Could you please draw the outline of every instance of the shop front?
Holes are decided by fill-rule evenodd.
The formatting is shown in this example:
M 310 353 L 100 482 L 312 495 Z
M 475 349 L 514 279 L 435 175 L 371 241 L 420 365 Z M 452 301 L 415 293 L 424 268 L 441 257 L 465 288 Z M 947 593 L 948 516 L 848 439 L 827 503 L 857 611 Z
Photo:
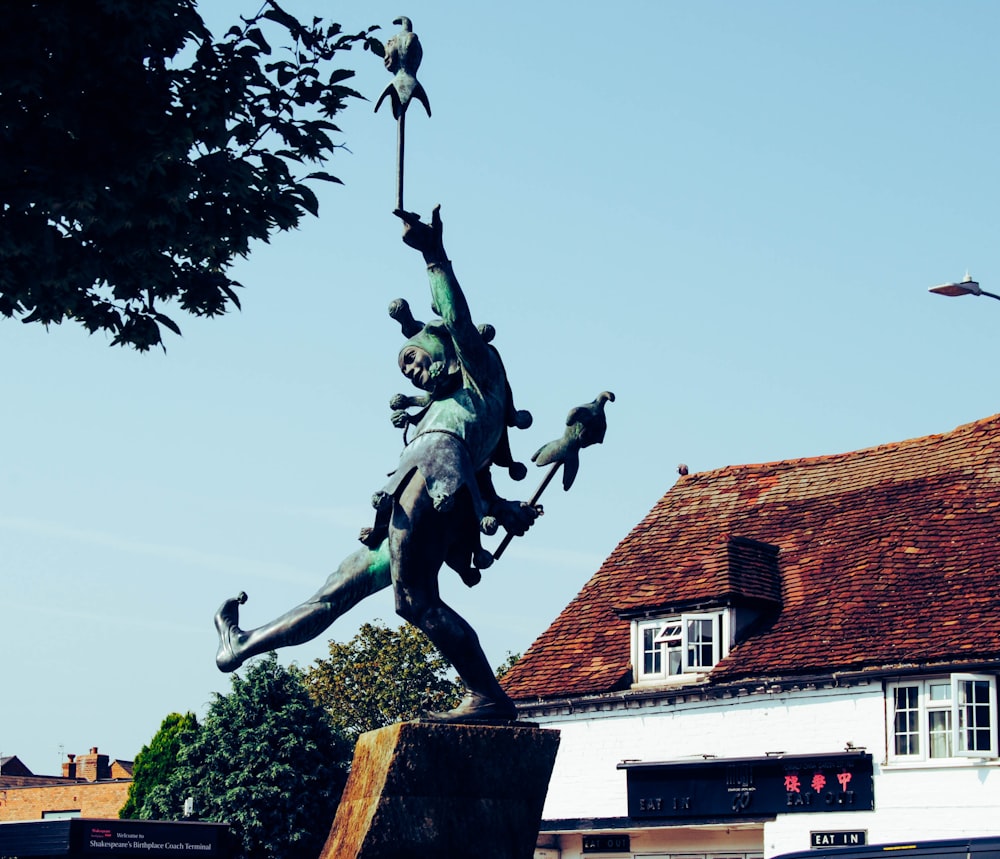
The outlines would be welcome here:
M 801 843 L 819 847 L 864 845 L 868 841 L 865 827 L 851 824 L 852 813 L 874 810 L 873 756 L 861 751 L 838 754 L 795 755 L 655 762 L 623 761 L 618 768 L 626 773 L 628 817 L 576 822 L 576 832 L 555 822 L 544 835 L 536 859 L 568 859 L 580 855 L 594 856 L 667 857 L 671 859 L 756 859 L 766 854 L 766 828 L 779 819 L 787 830 L 790 821 L 801 820 Z

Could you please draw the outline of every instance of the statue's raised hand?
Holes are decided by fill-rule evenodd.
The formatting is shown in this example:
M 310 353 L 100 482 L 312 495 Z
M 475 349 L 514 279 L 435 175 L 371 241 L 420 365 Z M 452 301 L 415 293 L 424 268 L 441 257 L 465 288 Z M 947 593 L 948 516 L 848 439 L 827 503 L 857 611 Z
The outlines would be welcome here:
M 421 221 L 418 214 L 397 209 L 393 213 L 403 221 L 403 240 L 405 244 L 418 250 L 422 253 L 427 264 L 442 263 L 448 261 L 443 245 L 443 227 L 440 215 L 440 205 L 436 205 L 432 211 L 431 223 L 427 224 Z

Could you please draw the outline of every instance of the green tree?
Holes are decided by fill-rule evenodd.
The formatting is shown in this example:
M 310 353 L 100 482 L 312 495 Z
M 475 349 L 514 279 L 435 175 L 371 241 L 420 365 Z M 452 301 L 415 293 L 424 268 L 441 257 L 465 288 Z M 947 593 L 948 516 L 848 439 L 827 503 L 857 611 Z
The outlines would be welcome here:
M 354 742 L 361 733 L 417 716 L 422 709 L 446 710 L 456 705 L 465 691 L 460 681 L 447 677 L 451 667 L 421 631 L 408 624 L 392 629 L 380 622 L 364 624 L 349 642 L 330 641 L 329 658 L 316 660 L 305 672 L 305 683 L 314 700 L 326 709 L 338 730 Z
M 230 822 L 240 847 L 237 859 L 315 859 L 323 845 L 345 782 L 352 747 L 333 728 L 324 710 L 313 703 L 298 673 L 281 667 L 274 652 L 252 663 L 242 676 L 233 674 L 230 694 L 216 695 L 200 728 L 183 736 L 177 765 L 163 790 L 155 791 L 147 805 L 154 819 L 174 819 L 179 817 L 185 797 L 192 797 L 198 819 Z
M 499 666 L 497 668 L 495 673 L 498 680 L 501 680 L 521 658 L 521 654 L 508 651 L 504 662 Z
M 0 314 L 46 325 L 72 319 L 91 332 L 107 331 L 112 343 L 144 350 L 161 343 L 161 325 L 179 334 L 178 324 L 163 312 L 170 305 L 197 316 L 216 316 L 239 304 L 234 282 L 225 272 L 237 256 L 247 256 L 251 242 L 295 227 L 304 213 L 318 214 L 317 200 L 309 180 L 340 181 L 317 167 L 335 152 L 338 129 L 330 120 L 359 94 L 343 84 L 354 72 L 334 66 L 339 53 L 359 43 L 378 52 L 382 46 L 365 32 L 350 35 L 316 17 L 306 26 L 271 0 L 216 41 L 196 10 L 196 0 L 90 0 L 7 0 L 0 29 Z M 288 46 L 274 53 L 268 40 L 276 37 Z
M 119 814 L 119 818 L 146 818 L 150 815 L 146 805 L 151 793 L 167 783 L 177 764 L 177 758 L 184 735 L 197 731 L 198 723 L 194 714 L 189 712 L 183 715 L 174 712 L 166 717 L 148 745 L 143 746 L 134 762 L 133 779 L 126 802 Z

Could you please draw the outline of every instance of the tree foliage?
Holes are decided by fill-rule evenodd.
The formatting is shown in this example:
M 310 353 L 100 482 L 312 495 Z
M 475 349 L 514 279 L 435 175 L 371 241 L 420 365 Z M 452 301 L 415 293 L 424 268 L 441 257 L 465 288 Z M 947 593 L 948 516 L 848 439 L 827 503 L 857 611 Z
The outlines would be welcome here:
M 497 679 L 500 680 L 504 678 L 518 661 L 521 657 L 521 654 L 508 651 L 508 652 L 504 661 L 500 666 L 498 666 L 495 672 Z
M 230 822 L 241 847 L 236 859 L 311 859 L 319 853 L 346 779 L 355 739 L 363 732 L 417 716 L 422 709 L 446 710 L 457 704 L 465 690 L 457 679 L 449 679 L 450 666 L 421 632 L 407 623 L 394 630 L 378 622 L 363 625 L 349 643 L 329 642 L 329 659 L 319 659 L 307 670 L 281 668 L 273 652 L 248 664 L 245 672 L 232 674 L 232 692 L 215 697 L 201 725 L 191 714 L 168 716 L 148 747 L 143 748 L 136 760 L 137 797 L 129 796 L 137 817 L 144 819 L 178 819 L 186 798 L 193 798 L 197 819 Z M 510 654 L 497 672 L 501 677 L 518 658 Z
M 235 282 L 225 272 L 236 257 L 247 255 L 251 242 L 297 226 L 303 213 L 317 214 L 318 204 L 310 180 L 340 181 L 317 166 L 333 154 L 338 127 L 329 121 L 359 94 L 344 84 L 354 72 L 333 66 L 338 54 L 360 42 L 366 49 L 379 44 L 366 33 L 344 34 L 339 24 L 301 23 L 272 0 L 217 41 L 207 29 L 192 0 L 91 0 L 8 0 L 0 33 L 0 314 L 46 325 L 73 319 L 90 332 L 109 331 L 112 343 L 144 350 L 161 343 L 161 326 L 180 334 L 178 323 L 163 312 L 169 304 L 196 316 L 216 316 L 239 304 Z M 275 52 L 270 43 L 278 38 L 288 45 Z
M 119 818 L 149 818 L 149 811 L 146 807 L 151 795 L 161 786 L 167 784 L 177 765 L 177 758 L 184 735 L 197 731 L 198 723 L 194 714 L 189 712 L 183 715 L 176 713 L 169 714 L 149 743 L 140 750 L 134 762 L 133 777 L 126 802 L 119 814 Z
M 362 733 L 402 720 L 414 718 L 423 710 L 446 710 L 458 704 L 464 689 L 459 681 L 448 677 L 450 666 L 421 631 L 406 623 L 393 630 L 380 622 L 364 624 L 349 642 L 329 642 L 329 658 L 316 660 L 305 672 L 305 683 L 314 700 L 326 709 L 337 729 L 353 741 Z
M 333 728 L 324 710 L 314 704 L 297 673 L 280 667 L 274 652 L 250 664 L 244 675 L 233 674 L 231 693 L 215 697 L 200 728 L 183 735 L 177 764 L 163 790 L 157 792 L 148 809 L 153 819 L 177 819 L 187 796 L 193 797 L 196 816 L 202 820 L 230 822 L 241 849 L 235 859 L 314 859 L 323 845 L 344 784 L 352 747 Z

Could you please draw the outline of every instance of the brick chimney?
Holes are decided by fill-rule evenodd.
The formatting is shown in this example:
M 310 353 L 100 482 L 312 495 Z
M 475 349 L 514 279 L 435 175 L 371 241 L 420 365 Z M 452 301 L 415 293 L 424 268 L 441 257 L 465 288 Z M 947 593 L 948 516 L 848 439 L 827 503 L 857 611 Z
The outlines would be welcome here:
M 106 780 L 110 778 L 109 756 L 98 753 L 98 747 L 91 747 L 89 754 L 78 756 L 77 770 L 78 776 L 90 781 Z
M 67 761 L 62 763 L 62 776 L 65 778 L 76 778 L 77 766 L 75 762 L 75 754 L 67 754 Z

